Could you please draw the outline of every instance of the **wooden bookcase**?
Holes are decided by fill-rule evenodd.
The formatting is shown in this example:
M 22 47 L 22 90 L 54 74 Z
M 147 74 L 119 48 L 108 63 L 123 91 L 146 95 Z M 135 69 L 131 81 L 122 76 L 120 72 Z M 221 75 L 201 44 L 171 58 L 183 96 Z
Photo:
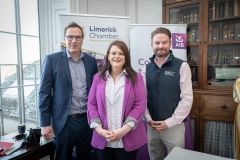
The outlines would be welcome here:
M 188 57 L 187 61 L 190 66 L 192 73 L 192 82 L 194 93 L 194 100 L 191 112 L 191 118 L 194 119 L 194 142 L 195 150 L 204 152 L 204 139 L 205 121 L 215 121 L 220 122 L 233 123 L 236 107 L 236 105 L 233 100 L 233 85 L 240 72 L 240 0 L 163 0 L 162 3 L 163 19 L 163 23 L 168 24 L 179 24 L 183 23 L 187 24 L 187 57 Z

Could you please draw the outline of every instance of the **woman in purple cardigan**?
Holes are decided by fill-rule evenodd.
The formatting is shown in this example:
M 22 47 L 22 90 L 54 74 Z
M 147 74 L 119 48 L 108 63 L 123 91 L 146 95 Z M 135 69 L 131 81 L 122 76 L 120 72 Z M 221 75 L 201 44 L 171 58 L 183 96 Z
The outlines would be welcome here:
M 146 93 L 142 76 L 134 71 L 131 66 L 130 59 L 130 54 L 127 45 L 122 41 L 117 40 L 111 43 L 108 49 L 107 54 L 105 59 L 106 63 L 101 72 L 95 75 L 88 97 L 88 120 L 90 127 L 94 129 L 91 145 L 96 148 L 98 154 L 99 160 L 132 160 L 136 159 L 138 149 L 146 143 L 147 143 L 147 137 L 144 125 L 142 121 L 142 117 L 146 108 Z

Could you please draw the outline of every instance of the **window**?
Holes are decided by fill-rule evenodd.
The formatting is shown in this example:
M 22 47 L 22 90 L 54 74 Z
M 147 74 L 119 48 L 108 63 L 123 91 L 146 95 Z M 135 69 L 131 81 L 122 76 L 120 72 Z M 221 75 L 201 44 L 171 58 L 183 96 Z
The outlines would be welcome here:
M 40 79 L 40 58 L 39 35 L 38 1 L 39 0 L 0 0 L 0 11 L 1 9 L 0 20 L 2 25 L 0 25 L 0 46 L 1 50 L 0 57 L 0 110 L 1 108 L 0 117 L 0 135 L 3 135 L 17 131 L 17 127 L 19 123 L 25 123 L 27 128 L 27 129 L 39 126 L 38 105 L 38 94 Z

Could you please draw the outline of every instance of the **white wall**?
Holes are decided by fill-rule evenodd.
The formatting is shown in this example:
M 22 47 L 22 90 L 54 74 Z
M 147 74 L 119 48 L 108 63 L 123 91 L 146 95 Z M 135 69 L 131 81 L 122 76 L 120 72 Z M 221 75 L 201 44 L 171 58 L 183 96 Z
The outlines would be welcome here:
M 40 17 L 40 27 L 41 49 L 41 59 L 43 60 L 44 56 L 47 54 L 58 51 L 60 50 L 59 33 L 59 18 L 58 13 L 73 13 L 90 14 L 109 15 L 122 16 L 126 16 L 131 17 L 131 24 L 162 24 L 162 0 L 41 0 L 39 1 L 40 13 L 39 11 Z

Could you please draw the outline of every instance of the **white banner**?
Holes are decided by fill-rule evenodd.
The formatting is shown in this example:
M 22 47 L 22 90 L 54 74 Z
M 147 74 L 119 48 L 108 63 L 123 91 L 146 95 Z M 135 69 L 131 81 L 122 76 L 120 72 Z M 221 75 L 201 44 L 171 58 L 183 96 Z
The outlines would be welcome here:
M 186 61 L 187 59 L 187 52 L 186 48 L 187 42 L 187 25 L 185 24 L 158 24 L 154 25 L 136 24 L 131 24 L 130 27 L 130 44 L 131 60 L 132 66 L 135 71 L 139 72 L 143 69 L 144 65 L 148 64 L 150 60 L 148 59 L 154 54 L 151 45 L 151 34 L 156 28 L 161 27 L 167 28 L 171 31 L 172 35 L 172 45 L 171 49 L 173 52 L 174 56 Z
M 130 17 L 108 16 L 99 15 L 81 14 L 60 14 L 60 38 L 59 42 L 63 42 L 64 38 L 64 29 L 70 22 L 74 22 L 78 23 L 82 28 L 83 26 L 84 36 L 85 34 L 82 50 L 89 53 L 91 55 L 97 59 L 98 65 L 102 66 L 104 62 L 103 60 L 108 48 L 110 43 L 115 40 L 120 40 L 124 41 L 129 47 L 130 19 Z

